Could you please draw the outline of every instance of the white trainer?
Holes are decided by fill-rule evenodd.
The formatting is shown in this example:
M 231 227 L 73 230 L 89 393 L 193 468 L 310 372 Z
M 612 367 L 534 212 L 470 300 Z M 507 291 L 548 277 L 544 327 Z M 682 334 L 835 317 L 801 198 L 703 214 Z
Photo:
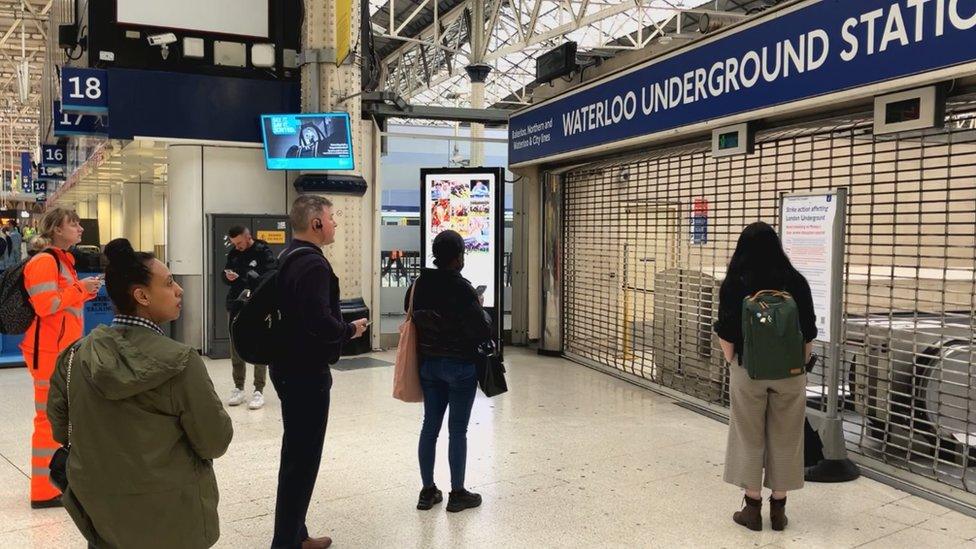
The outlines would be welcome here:
M 254 392 L 248 406 L 250 410 L 255 410 L 259 409 L 263 407 L 265 403 L 263 395 L 260 391 L 254 391 Z
M 244 391 L 240 389 L 234 388 L 231 393 L 228 403 L 229 406 L 237 406 L 243 403 L 245 398 Z

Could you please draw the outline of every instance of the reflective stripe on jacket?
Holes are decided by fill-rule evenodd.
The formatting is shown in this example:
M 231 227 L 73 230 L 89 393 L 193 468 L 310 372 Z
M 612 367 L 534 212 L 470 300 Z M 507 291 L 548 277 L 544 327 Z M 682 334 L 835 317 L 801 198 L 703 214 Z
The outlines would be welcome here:
M 83 335 L 83 304 L 96 296 L 85 290 L 78 280 L 74 265 L 74 257 L 63 250 L 53 247 L 49 249 L 57 256 L 61 267 L 49 253 L 37 253 L 27 264 L 24 269 L 24 284 L 34 311 L 38 316 L 28 329 L 20 346 L 21 350 L 33 353 L 37 326 L 40 321 L 39 351 L 58 352 L 66 348 Z

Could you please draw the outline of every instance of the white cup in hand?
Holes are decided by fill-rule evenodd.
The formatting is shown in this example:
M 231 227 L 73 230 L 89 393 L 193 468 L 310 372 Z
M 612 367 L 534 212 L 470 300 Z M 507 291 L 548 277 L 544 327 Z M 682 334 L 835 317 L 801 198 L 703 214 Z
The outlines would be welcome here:
M 90 277 L 82 280 L 80 282 L 85 289 L 90 293 L 97 293 L 101 287 L 102 283 L 101 279 L 94 277 Z
M 352 322 L 353 326 L 355 327 L 355 331 L 352 337 L 352 340 L 363 336 L 369 323 L 368 319 L 359 319 Z

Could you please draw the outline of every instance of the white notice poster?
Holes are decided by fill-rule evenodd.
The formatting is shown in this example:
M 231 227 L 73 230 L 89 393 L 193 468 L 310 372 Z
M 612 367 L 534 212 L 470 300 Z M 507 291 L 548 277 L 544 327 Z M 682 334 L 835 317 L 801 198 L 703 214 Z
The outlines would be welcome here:
M 830 328 L 834 298 L 833 292 L 840 290 L 832 288 L 835 243 L 834 238 L 843 238 L 843 234 L 835 234 L 835 223 L 838 212 L 838 196 L 833 193 L 812 195 L 787 195 L 783 197 L 781 207 L 781 237 L 784 249 L 794 266 L 807 280 L 811 288 L 818 329 L 818 340 L 829 343 L 831 338 Z

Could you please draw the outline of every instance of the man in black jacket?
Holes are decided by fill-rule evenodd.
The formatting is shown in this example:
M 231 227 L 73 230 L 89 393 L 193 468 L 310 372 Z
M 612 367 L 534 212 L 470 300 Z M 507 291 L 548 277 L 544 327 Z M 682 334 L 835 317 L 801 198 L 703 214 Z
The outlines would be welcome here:
M 246 290 L 254 290 L 263 275 L 278 266 L 272 251 L 266 242 L 253 239 L 249 229 L 239 224 L 229 229 L 227 236 L 233 247 L 228 253 L 221 279 L 230 286 L 226 300 L 226 307 L 231 321 L 239 311 L 240 303 L 237 298 Z M 235 387 L 232 391 L 228 403 L 231 407 L 242 404 L 245 399 L 244 389 L 246 376 L 246 362 L 238 355 L 231 339 L 230 346 Z M 254 391 L 247 407 L 253 410 L 263 407 L 264 403 L 263 392 L 266 381 L 267 365 L 254 365 Z
M 290 215 L 294 239 L 282 255 L 282 267 L 278 275 L 279 304 L 283 320 L 282 339 L 271 365 L 271 379 L 281 401 L 283 435 L 272 548 L 323 549 L 331 545 L 330 537 L 310 538 L 305 519 L 319 468 L 328 418 L 332 381 L 330 366 L 338 360 L 345 342 L 364 335 L 368 322 L 364 319 L 349 323 L 342 320 L 339 301 L 339 282 L 321 248 L 334 242 L 337 224 L 334 219 L 331 202 L 323 197 L 304 195 L 295 200 Z

